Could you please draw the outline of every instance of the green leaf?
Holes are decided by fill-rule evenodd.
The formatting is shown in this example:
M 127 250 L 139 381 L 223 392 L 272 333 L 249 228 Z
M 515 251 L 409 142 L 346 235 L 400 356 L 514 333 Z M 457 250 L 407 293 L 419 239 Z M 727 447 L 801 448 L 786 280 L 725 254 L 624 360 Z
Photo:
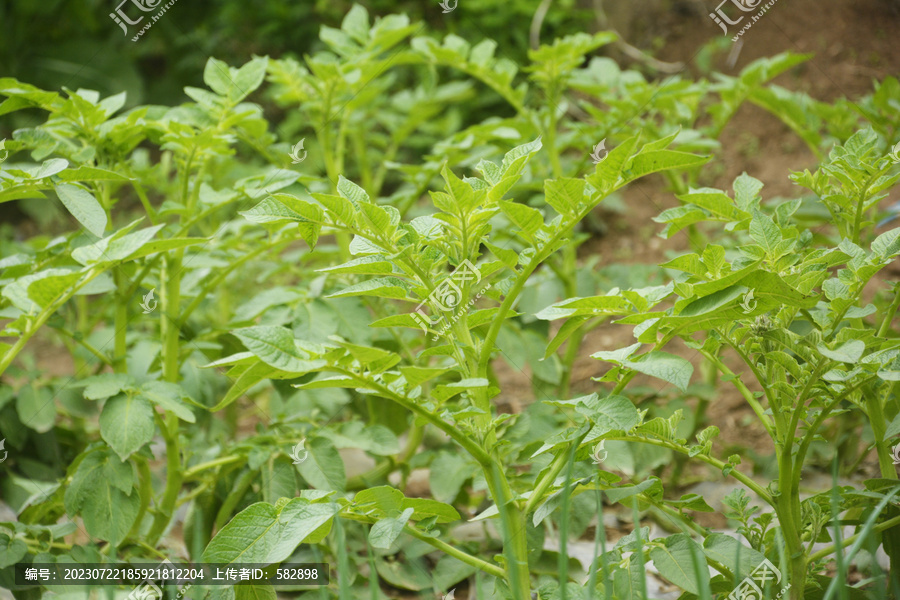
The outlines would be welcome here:
M 386 260 L 382 256 L 376 255 L 371 255 L 358 258 L 336 266 L 318 269 L 319 272 L 376 275 L 387 275 L 393 273 L 394 269 L 392 263 Z
M 529 237 L 535 233 L 544 223 L 543 216 L 540 211 L 516 202 L 502 200 L 498 203 L 501 209 L 513 223 L 523 230 Z
M 460 516 L 456 509 L 449 505 L 435 500 L 424 498 L 405 498 L 402 502 L 402 508 L 415 510 L 411 518 L 417 521 L 435 517 L 435 523 L 448 523 L 460 520 Z
M 69 515 L 81 514 L 88 535 L 109 541 L 113 546 L 117 546 L 123 541 L 133 525 L 138 515 L 140 502 L 139 494 L 133 492 L 134 474 L 132 465 L 119 459 L 110 448 L 104 447 L 86 453 L 79 464 L 64 494 L 65 509 Z
M 280 370 L 295 373 L 303 373 L 315 370 L 325 366 L 326 362 L 322 360 L 307 360 L 296 347 L 292 332 L 284 327 L 268 326 L 255 326 L 236 330 L 232 332 L 251 352 L 265 363 Z
M 256 57 L 238 69 L 234 77 L 234 86 L 238 92 L 237 96 L 233 96 L 233 101 L 239 101 L 257 89 L 262 83 L 265 77 L 268 62 L 268 58 L 264 57 Z
M 842 344 L 833 350 L 830 349 L 823 343 L 818 344 L 817 348 L 822 355 L 835 361 L 852 364 L 857 363 L 862 356 L 865 349 L 865 342 L 858 340 L 852 340 Z
M 113 449 L 124 462 L 130 455 L 152 440 L 155 429 L 153 408 L 149 401 L 140 396 L 128 394 L 120 394 L 108 400 L 104 406 L 99 419 L 101 436 Z
M 270 584 L 242 584 L 233 586 L 234 596 L 234 600 L 277 600 L 277 595 L 274 587 Z
M 370 199 L 366 191 L 360 186 L 340 175 L 337 187 L 337 190 L 340 196 L 350 201 L 358 211 L 361 204 L 370 202 Z
M 219 563 L 253 563 L 268 564 L 280 562 L 288 558 L 297 546 L 320 527 L 329 522 L 338 510 L 336 505 L 322 503 L 312 504 L 306 498 L 295 498 L 282 504 L 274 505 L 262 502 L 253 504 L 236 515 L 210 542 L 201 557 L 202 562 Z
M 303 477 L 313 488 L 321 490 L 344 490 L 346 485 L 346 476 L 343 460 L 331 441 L 323 437 L 313 437 L 306 448 L 309 452 L 308 458 L 297 467 Z
M 693 371 L 693 365 L 685 359 L 662 351 L 652 351 L 633 360 L 627 359 L 623 361 L 622 365 L 650 376 L 664 380 L 684 391 L 688 388 Z
M 67 183 L 62 183 L 55 186 L 55 190 L 60 200 L 70 213 L 90 232 L 98 237 L 102 237 L 108 221 L 106 213 L 103 208 L 93 195 L 83 188 Z
M 712 533 L 703 541 L 703 548 L 707 557 L 728 567 L 738 580 L 748 575 L 765 560 L 765 555 L 749 547 L 745 546 L 731 536 L 718 533 Z
M 777 246 L 782 240 L 782 235 L 780 230 L 771 218 L 764 214 L 755 210 L 750 224 L 749 231 L 750 237 L 758 244 L 763 247 L 767 254 L 773 258 L 778 258 Z
M 105 169 L 83 165 L 73 169 L 68 169 L 59 173 L 59 180 L 65 181 L 128 181 L 130 177 Z
M 626 485 L 605 490 L 604 494 L 609 501 L 616 503 L 629 498 L 637 494 L 646 494 L 652 496 L 662 495 L 662 486 L 658 478 L 651 478 L 634 485 Z
M 190 398 L 178 384 L 162 381 L 150 381 L 145 383 L 141 387 L 141 392 L 142 396 L 151 402 L 167 411 L 171 412 L 183 420 L 190 423 L 194 423 L 196 419 L 189 405 L 185 400 L 190 400 Z
M 20 389 L 16 399 L 16 409 L 19 419 L 23 425 L 40 433 L 45 433 L 51 430 L 55 422 L 56 412 L 55 395 L 52 389 L 47 387 L 39 387 L 31 382 Z
M 663 577 L 687 591 L 693 594 L 700 594 L 700 586 L 697 575 L 701 577 L 708 577 L 708 567 L 706 559 L 700 546 L 685 534 L 675 534 L 665 539 L 664 547 L 654 546 L 650 551 L 650 556 L 655 566 Z
M 626 178 L 630 181 L 654 172 L 675 169 L 689 169 L 704 164 L 712 158 L 671 150 L 654 150 L 643 152 L 635 156 L 626 171 Z
M 638 143 L 638 136 L 633 136 L 620 144 L 609 152 L 605 159 L 596 165 L 595 172 L 591 174 L 587 177 L 587 181 L 596 189 L 606 192 L 616 187 L 626 163 L 632 156 L 632 154 Z
M 341 29 L 347 33 L 350 37 L 364 46 L 369 36 L 369 19 L 367 10 L 361 4 L 354 4 L 350 10 L 345 16 L 341 25 Z
M 0 532 L 0 569 L 4 569 L 17 563 L 26 555 L 28 548 L 24 540 L 17 538 L 11 538 L 5 533 Z
M 108 398 L 116 395 L 133 383 L 133 378 L 127 374 L 117 373 L 106 373 L 97 375 L 82 380 L 82 384 L 87 384 L 83 394 L 85 399 L 94 400 L 99 400 Z
M 595 393 L 578 401 L 581 406 L 577 411 L 586 416 L 595 426 L 593 433 L 603 435 L 611 431 L 621 431 L 628 432 L 640 422 L 640 416 L 634 405 L 628 398 L 616 395 L 598 398 Z
M 401 512 L 404 499 L 403 493 L 392 487 L 384 485 L 371 488 L 358 492 L 353 499 L 354 504 L 361 510 L 365 512 L 373 507 L 385 515 L 393 511 Z
M 364 281 L 358 284 L 349 286 L 338 292 L 325 296 L 325 298 L 337 298 L 355 296 L 372 296 L 384 298 L 400 299 L 407 298 L 409 294 L 401 279 L 391 277 L 386 277 L 384 278 L 376 278 Z
M 889 260 L 900 254 L 900 228 L 895 228 L 880 235 L 872 242 L 871 247 L 872 252 L 882 260 Z
M 459 454 L 448 452 L 440 452 L 430 465 L 429 484 L 433 498 L 443 502 L 452 502 L 460 492 L 464 483 L 475 475 L 475 465 Z
M 583 201 L 584 196 L 585 182 L 583 179 L 570 178 L 562 178 L 553 180 L 545 180 L 544 185 L 544 189 L 546 202 L 552 206 L 556 212 L 564 216 L 570 217 L 575 215 Z
M 369 543 L 375 548 L 388 550 L 400 534 L 414 511 L 412 508 L 406 508 L 399 517 L 390 517 L 379 520 L 371 529 L 368 536 Z
M 233 85 L 229 71 L 229 66 L 225 63 L 210 56 L 205 66 L 203 76 L 204 83 L 211 89 L 221 96 L 229 97 Z
M 251 209 L 239 213 L 249 221 L 259 223 L 288 222 L 305 222 L 320 223 L 324 222 L 324 216 L 321 207 L 286 193 L 276 193 L 264 199 Z
M 41 307 L 48 307 L 62 297 L 81 277 L 81 273 L 77 272 L 66 272 L 59 269 L 51 269 L 41 274 L 45 276 L 33 280 L 28 286 L 27 291 L 29 298 Z
M 262 362 L 256 362 L 255 364 L 243 365 L 239 365 L 228 371 L 227 375 L 234 383 L 226 394 L 216 405 L 209 409 L 212 412 L 219 411 L 232 403 L 242 396 L 246 391 L 263 379 L 271 376 L 277 373 L 278 369 L 274 368 L 269 365 Z
M 898 414 L 888 425 L 885 432 L 884 437 L 886 440 L 894 437 L 900 435 L 900 414 Z

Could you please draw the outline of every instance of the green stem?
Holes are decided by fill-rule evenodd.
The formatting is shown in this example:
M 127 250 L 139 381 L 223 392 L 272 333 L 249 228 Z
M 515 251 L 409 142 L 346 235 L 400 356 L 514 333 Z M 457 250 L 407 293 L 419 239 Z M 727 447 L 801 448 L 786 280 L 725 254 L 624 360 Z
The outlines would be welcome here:
M 152 482 L 152 476 L 147 459 L 145 457 L 134 455 L 134 461 L 136 464 L 139 477 L 139 485 L 140 503 L 138 515 L 129 533 L 126 537 L 131 538 L 140 537 L 139 535 L 144 516 L 148 508 L 153 495 Z
M 866 409 L 873 432 L 876 450 L 878 458 L 879 466 L 882 478 L 889 479 L 897 479 L 896 470 L 894 466 L 891 449 L 885 438 L 887 421 L 883 411 L 881 400 L 876 394 L 864 394 L 865 398 Z
M 523 509 L 526 514 L 530 514 L 543 499 L 544 495 L 559 475 L 566 463 L 566 452 L 560 452 L 554 458 L 550 465 L 549 469 L 537 481 L 533 492 L 529 497 L 526 502 Z M 611 393 L 611 395 L 617 395 L 627 384 L 635 376 L 636 372 L 631 372 L 623 377 Z M 589 428 L 571 443 L 576 447 L 579 447 L 589 432 Z
M 586 333 L 586 328 L 580 328 L 571 335 L 567 343 L 567 346 L 562 365 L 563 369 L 562 379 L 559 387 L 560 393 L 560 397 L 566 399 L 570 397 L 571 389 L 571 380 L 574 364 L 578 357 L 581 344 Z
M 724 375 L 731 380 L 732 383 L 755 413 L 762 424 L 770 436 L 775 439 L 775 431 L 771 421 L 753 394 L 737 375 L 732 372 L 718 357 L 707 351 L 701 350 L 702 355 L 720 371 Z
M 878 337 L 884 338 L 890 330 L 892 321 L 900 305 L 900 286 L 894 287 L 894 298 L 890 306 L 886 312 L 877 334 Z
M 170 522 L 174 511 L 183 480 L 183 474 L 180 457 L 178 417 L 171 413 L 166 413 L 164 422 L 157 414 L 156 417 L 165 442 L 167 463 L 166 470 L 166 486 L 150 531 L 146 537 L 151 546 L 156 544 Z
M 183 477 L 186 482 L 194 478 L 200 473 L 207 470 L 216 468 L 220 466 L 231 464 L 245 460 L 245 456 L 235 455 L 231 455 L 222 457 L 203 463 L 194 466 L 184 471 Z
M 503 569 L 495 565 L 471 555 L 437 538 L 422 532 L 411 525 L 405 525 L 403 531 L 409 535 L 428 544 L 442 552 L 493 576 L 503 579 L 507 575 Z M 368 516 L 351 512 L 338 515 L 344 519 L 356 521 L 368 524 L 374 524 L 378 520 Z
M 531 587 L 526 534 L 526 515 L 515 502 L 507 480 L 503 472 L 503 468 L 499 461 L 494 460 L 490 465 L 485 465 L 484 472 L 490 491 L 500 514 L 504 553 L 506 560 L 506 579 L 509 585 L 513 600 L 531 600 Z
M 366 378 L 346 369 L 334 368 L 333 371 L 356 380 L 368 388 L 377 390 L 385 397 L 391 400 L 422 418 L 445 433 L 465 450 L 483 466 L 489 466 L 493 460 L 486 451 L 457 427 L 444 421 L 438 416 L 421 407 L 412 400 L 394 392 L 382 384 Z
M 684 454 L 689 455 L 690 452 L 688 448 L 669 442 L 662 440 L 637 436 L 621 435 L 623 436 L 605 436 L 604 439 L 609 440 L 630 441 L 649 444 L 665 448 Z M 772 496 L 768 491 L 753 480 L 736 469 L 731 469 L 729 475 L 740 482 L 753 491 L 771 506 L 775 507 L 775 501 Z M 704 454 L 699 454 L 691 458 L 699 460 L 721 471 L 729 466 L 727 463 Z
M 238 477 L 225 500 L 222 504 L 216 516 L 215 523 L 215 527 L 218 531 L 227 523 L 234 509 L 242 499 L 247 490 L 250 486 L 255 478 L 259 476 L 259 472 L 247 470 Z
M 160 300 L 162 310 L 161 321 L 162 352 L 163 362 L 163 377 L 165 381 L 177 383 L 179 378 L 179 344 L 178 309 L 180 298 L 180 287 L 181 261 L 179 256 L 167 256 L 160 276 L 164 283 L 164 291 Z
M 128 297 L 124 295 L 126 284 L 125 278 L 121 266 L 114 267 L 114 276 L 116 288 L 116 304 L 114 322 L 115 333 L 114 352 L 114 370 L 118 373 L 123 373 L 127 372 L 126 360 L 127 354 Z
M 845 547 L 851 545 L 858 539 L 860 534 L 856 534 L 841 541 L 840 544 L 833 544 L 814 553 L 809 556 L 810 563 L 820 560 L 832 554 L 840 547 Z M 870 529 L 876 532 L 880 532 L 893 527 L 900 525 L 900 516 L 897 516 L 874 526 Z
M 109 358 L 84 339 L 84 337 L 78 336 L 73 332 L 61 327 L 53 327 L 57 332 L 67 337 L 72 339 L 72 341 L 82 346 L 101 361 L 105 365 L 112 367 L 113 363 Z
M 475 567 L 486 573 L 502 579 L 507 575 L 504 570 L 479 558 L 473 556 L 437 538 L 431 537 L 420 532 L 410 525 L 404 526 L 404 531 L 415 538 L 425 542 L 448 555 L 453 557 L 462 562 Z

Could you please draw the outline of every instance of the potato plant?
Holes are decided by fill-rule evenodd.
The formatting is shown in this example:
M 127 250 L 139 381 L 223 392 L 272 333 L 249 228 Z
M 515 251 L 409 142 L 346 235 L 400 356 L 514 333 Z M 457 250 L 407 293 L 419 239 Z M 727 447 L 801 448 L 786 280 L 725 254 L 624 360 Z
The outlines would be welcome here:
M 686 598 L 727 597 L 765 564 L 778 572 L 761 593 L 766 597 L 856 598 L 847 565 L 882 550 L 893 562 L 890 574 L 865 561 L 867 598 L 900 594 L 900 513 L 891 439 L 900 434 L 900 345 L 893 329 L 900 293 L 881 273 L 900 253 L 900 229 L 876 230 L 886 211 L 879 206 L 900 180 L 895 155 L 897 83 L 889 78 L 858 105 L 818 103 L 769 83 L 808 57 L 786 54 L 753 62 L 735 79 L 654 81 L 590 54 L 615 39 L 611 33 L 569 35 L 530 52 L 527 66 L 496 56 L 492 40 L 473 45 L 453 34 L 437 41 L 400 14 L 374 20 L 356 5 L 338 29 L 322 28 L 326 50 L 299 61 L 256 57 L 238 69 L 211 58 L 202 74 L 206 88 L 188 87 L 184 105 L 124 108 L 127 98 L 82 90 L 46 91 L 13 79 L 0 79 L 0 115 L 22 110 L 36 125 L 15 131 L 0 169 L 0 202 L 60 203 L 81 227 L 63 235 L 0 240 L 0 428 L 8 454 L 0 486 L 17 519 L 0 523 L 0 585 L 25 598 L 37 594 L 12 578 L 15 563 L 95 563 L 168 558 L 229 565 L 325 562 L 333 568 L 327 587 L 286 590 L 326 598 L 382 598 L 386 587 L 442 595 L 468 579 L 478 597 L 646 599 L 648 562 Z M 659 264 L 665 283 L 604 287 L 577 254 L 585 221 L 637 180 L 659 173 L 680 204 L 655 218 L 664 238 L 690 231 L 691 251 Z M 726 191 L 700 186 L 726 125 L 745 100 L 778 114 L 821 158 L 817 168 L 791 175 L 803 192 L 796 198 L 765 198 L 762 182 L 745 173 Z M 694 357 L 702 361 L 709 403 L 725 385 L 736 389 L 772 442 L 778 475 L 767 481 L 717 445 L 718 428 L 697 415 L 639 404 L 635 386 L 647 380 L 686 396 L 694 378 Z M 740 486 L 722 502 L 743 540 L 701 527 L 691 514 L 718 510 L 695 493 L 678 497 L 651 468 L 617 469 L 615 452 L 659 465 L 697 463 Z M 833 433 L 866 442 L 877 457 L 880 478 L 809 494 L 800 489 L 805 467 Z M 604 369 L 585 396 L 572 394 L 572 367 L 588 331 L 610 321 L 630 329 L 632 345 L 590 349 Z M 499 359 L 532 371 L 538 401 L 517 412 L 500 410 L 504 382 L 496 367 Z M 602 513 L 615 503 L 632 511 L 634 530 L 612 544 L 606 540 Z M 190 597 L 276 597 L 273 586 L 194 586 Z M 474 101 L 479 86 L 507 106 L 485 122 L 468 123 L 461 103 Z M 566 549 L 593 524 L 595 540 L 592 564 L 585 570 Z M 836 475 L 857 464 L 868 453 L 847 442 L 829 455 Z M 430 497 L 403 494 L 415 469 L 430 468 Z M 263 114 L 269 102 L 295 112 L 273 127 Z M 652 537 L 642 518 L 665 521 L 671 535 Z M 458 534 L 464 518 L 484 527 L 475 541 Z M 350 474 L 345 458 L 355 451 L 369 466 Z M 592 162 L 589 151 L 603 138 L 609 152 Z

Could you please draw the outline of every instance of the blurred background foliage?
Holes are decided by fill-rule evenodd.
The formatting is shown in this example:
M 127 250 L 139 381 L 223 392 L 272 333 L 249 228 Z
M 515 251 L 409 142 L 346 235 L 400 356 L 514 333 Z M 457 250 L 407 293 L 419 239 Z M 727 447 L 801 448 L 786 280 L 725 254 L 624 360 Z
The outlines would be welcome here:
M 151 34 L 132 42 L 110 17 L 119 0 L 3 0 L 0 4 L 0 68 L 3 77 L 13 77 L 45 89 L 86 88 L 99 91 L 102 97 L 126 90 L 128 107 L 143 104 L 174 104 L 186 100 L 182 88 L 195 84 L 209 55 L 233 64 L 243 64 L 252 55 L 300 58 L 325 47 L 319 39 L 319 26 L 338 27 L 353 3 L 349 0 L 302 0 L 298 2 L 273 2 L 269 0 L 179 0 Z M 525 61 L 529 38 L 529 25 L 542 0 L 461 0 L 467 4 L 465 22 L 442 13 L 438 0 L 371 0 L 363 3 L 373 16 L 405 12 L 413 23 L 424 23 L 426 31 L 463 34 L 473 43 L 488 36 L 498 42 L 498 54 L 521 63 Z M 541 38 L 548 39 L 585 30 L 593 20 L 592 11 L 576 7 L 576 0 L 556 0 L 543 22 Z M 126 2 L 122 10 L 128 12 L 130 4 Z

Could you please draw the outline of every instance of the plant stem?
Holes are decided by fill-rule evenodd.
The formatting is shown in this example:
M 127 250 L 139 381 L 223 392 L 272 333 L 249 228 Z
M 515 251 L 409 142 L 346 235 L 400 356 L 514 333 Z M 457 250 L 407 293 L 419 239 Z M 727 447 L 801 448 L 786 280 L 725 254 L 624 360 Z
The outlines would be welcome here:
M 840 544 L 834 544 L 815 552 L 808 557 L 810 563 L 820 560 L 830 555 L 836 551 L 838 547 L 845 547 L 851 545 L 859 538 L 860 534 L 856 534 L 840 541 Z M 896 526 L 900 526 L 900 516 L 897 516 L 872 527 L 872 531 L 879 532 L 889 529 Z
M 623 436 L 605 436 L 604 439 L 609 440 L 630 441 L 654 445 L 665 448 L 684 454 L 689 455 L 689 449 L 669 442 L 653 438 L 649 438 L 637 436 L 621 435 Z M 753 491 L 771 506 L 775 507 L 775 500 L 768 491 L 753 480 L 736 469 L 732 469 L 729 475 L 737 480 Z M 721 471 L 730 465 L 726 463 L 710 456 L 699 454 L 691 458 L 699 460 L 708 464 Z
M 219 467 L 220 466 L 242 461 L 246 458 L 244 456 L 234 455 L 222 457 L 203 463 L 194 466 L 184 471 L 183 479 L 187 481 L 194 478 L 203 471 Z
M 876 336 L 884 338 L 891 329 L 891 324 L 895 314 L 900 306 L 900 286 L 894 287 L 894 298 L 890 306 L 884 315 L 884 317 Z
M 486 451 L 457 427 L 444 421 L 438 416 L 419 406 L 412 400 L 398 394 L 381 384 L 361 376 L 351 371 L 335 367 L 332 371 L 354 379 L 371 389 L 377 389 L 382 395 L 424 419 L 445 433 L 463 448 L 484 467 L 490 465 L 493 459 Z
M 61 327 L 52 327 L 58 332 L 64 336 L 71 338 L 73 342 L 79 344 L 100 360 L 104 364 L 108 366 L 113 366 L 112 361 L 105 355 L 95 347 L 85 340 L 84 337 L 76 337 L 75 333 Z
M 140 530 L 143 519 L 153 495 L 152 481 L 152 477 L 147 459 L 145 457 L 134 455 L 134 460 L 136 464 L 139 477 L 139 484 L 140 502 L 138 515 L 132 528 L 127 537 L 132 538 L 139 535 Z
M 881 476 L 886 479 L 897 479 L 897 476 L 892 457 L 891 449 L 885 439 L 887 418 L 886 420 L 880 398 L 874 394 L 864 394 L 865 400 L 866 410 L 868 414 L 870 425 L 872 427 Z
M 183 475 L 180 458 L 180 448 L 178 438 L 178 417 L 172 413 L 166 413 L 164 422 L 157 414 L 156 418 L 165 442 L 167 463 L 166 470 L 166 487 L 149 533 L 146 538 L 151 545 L 156 544 L 171 520 L 176 504 L 183 480 Z
M 166 256 L 161 276 L 165 290 L 160 300 L 162 312 L 161 317 L 162 354 L 163 362 L 163 377 L 165 381 L 177 383 L 179 378 L 179 342 L 178 309 L 180 297 L 181 259 L 179 255 Z
M 711 363 L 724 375 L 729 378 L 735 387 L 741 394 L 757 416 L 769 435 L 774 439 L 776 437 L 772 422 L 766 414 L 764 410 L 750 390 L 719 358 L 708 352 L 701 350 L 702 355 Z
M 530 600 L 531 594 L 530 574 L 527 557 L 526 516 L 515 502 L 501 463 L 497 460 L 484 467 L 484 473 L 492 496 L 500 514 L 504 553 L 506 560 L 506 578 L 514 600 Z
M 440 550 L 446 554 L 453 557 L 462 562 L 478 568 L 484 572 L 499 578 L 505 578 L 506 574 L 503 569 L 471 555 L 437 538 L 431 537 L 420 532 L 412 526 L 406 525 L 403 530 L 410 535 Z
M 114 323 L 115 332 L 114 355 L 113 363 L 115 372 L 119 373 L 123 373 L 127 372 L 126 360 L 127 356 L 127 338 L 128 308 L 127 304 L 128 298 L 124 295 L 126 284 L 121 266 L 114 267 L 114 275 L 116 290 L 115 300 L 116 304 Z

